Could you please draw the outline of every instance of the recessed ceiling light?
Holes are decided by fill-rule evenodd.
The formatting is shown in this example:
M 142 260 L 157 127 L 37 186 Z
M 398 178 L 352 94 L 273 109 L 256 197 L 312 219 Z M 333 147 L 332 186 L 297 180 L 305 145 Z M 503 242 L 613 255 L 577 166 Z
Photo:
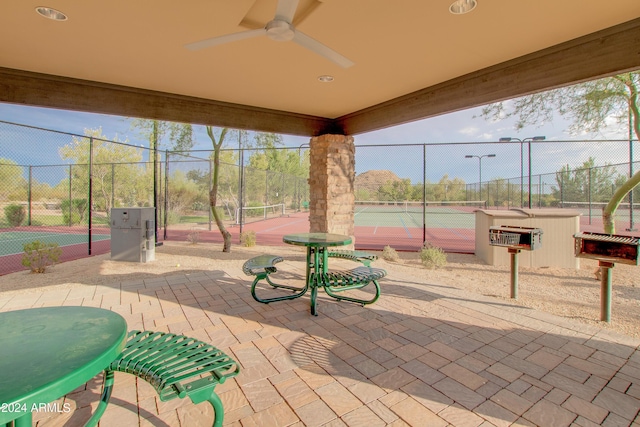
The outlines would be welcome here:
M 465 14 L 472 11 L 477 5 L 477 0 L 455 0 L 450 6 L 449 11 L 454 14 Z
M 322 75 L 318 77 L 318 80 L 321 82 L 332 82 L 334 79 L 334 77 L 330 75 Z
M 65 21 L 68 19 L 66 15 L 59 11 L 49 7 L 40 6 L 35 8 L 36 12 L 40 15 L 46 18 L 58 21 Z

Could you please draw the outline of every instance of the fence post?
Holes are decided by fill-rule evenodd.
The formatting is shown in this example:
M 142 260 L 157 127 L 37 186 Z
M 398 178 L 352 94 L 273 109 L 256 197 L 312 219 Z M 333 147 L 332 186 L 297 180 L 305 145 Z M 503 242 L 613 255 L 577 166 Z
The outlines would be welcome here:
M 112 171 L 111 179 L 111 183 L 112 187 L 111 192 L 111 206 L 113 209 L 115 202 L 115 163 L 111 163 L 111 173 Z
M 265 171 L 265 206 L 268 205 L 269 201 L 268 202 L 269 181 L 268 183 L 269 177 L 269 170 Z
M 213 169 L 212 165 L 212 161 L 213 160 L 209 159 L 209 174 L 208 185 L 209 195 L 211 194 L 212 188 L 212 169 Z M 208 230 L 211 231 L 212 229 L 212 221 L 213 209 L 216 209 L 215 205 L 213 208 L 208 209 L 209 213 L 208 214 L 209 219 L 208 222 Z
M 560 207 L 563 208 L 564 206 L 564 174 L 565 176 L 564 170 L 563 170 L 560 177 Z
M 592 182 L 591 166 L 588 169 L 588 202 L 589 222 L 590 226 L 592 222 L 592 210 L 591 196 L 592 188 L 591 190 Z
M 538 197 L 538 208 L 542 208 L 541 204 L 542 184 L 542 175 L 539 175 L 539 180 Z
M 168 198 L 169 194 L 168 190 L 169 178 L 169 154 L 168 150 L 165 150 L 165 186 L 164 190 L 165 194 L 164 201 L 164 214 L 163 229 L 164 227 L 163 236 L 163 240 L 166 240 L 168 236 L 167 235 L 168 211 Z
M 423 224 L 422 223 L 423 229 L 423 246 L 426 241 L 426 144 L 423 144 L 423 194 L 422 198 Z
M 28 171 L 28 198 L 28 225 L 31 226 L 32 224 L 32 167 L 30 164 Z
M 92 199 L 93 187 L 92 175 L 93 155 L 93 137 L 89 137 L 89 154 L 88 177 L 88 181 L 89 185 L 88 192 L 88 226 L 87 224 L 88 232 L 88 255 L 92 255 L 92 213 L 93 203 Z M 70 217 L 71 215 L 71 205 L 70 207 Z
M 73 165 L 69 164 L 69 225 L 71 228 L 72 224 L 71 212 L 72 200 L 72 166 Z

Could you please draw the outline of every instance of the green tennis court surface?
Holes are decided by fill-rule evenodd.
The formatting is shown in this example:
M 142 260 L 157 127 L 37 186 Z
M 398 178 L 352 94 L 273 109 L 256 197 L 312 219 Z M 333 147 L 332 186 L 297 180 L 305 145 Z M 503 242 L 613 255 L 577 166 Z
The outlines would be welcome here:
M 436 205 L 424 205 L 420 202 L 363 202 L 357 201 L 355 209 L 355 226 L 378 226 L 411 228 L 415 227 L 422 228 L 423 219 L 427 227 L 446 228 L 475 228 L 475 215 L 474 210 L 479 207 L 479 202 L 449 204 L 445 202 L 440 202 Z
M 16 254 L 24 252 L 24 244 L 32 242 L 36 240 L 46 243 L 56 243 L 60 246 L 67 246 L 77 244 L 82 244 L 87 242 L 88 238 L 88 234 L 74 234 L 46 232 L 33 232 L 12 231 L 8 232 L 0 232 L 0 256 Z M 106 234 L 92 234 L 92 241 L 110 240 L 110 235 Z

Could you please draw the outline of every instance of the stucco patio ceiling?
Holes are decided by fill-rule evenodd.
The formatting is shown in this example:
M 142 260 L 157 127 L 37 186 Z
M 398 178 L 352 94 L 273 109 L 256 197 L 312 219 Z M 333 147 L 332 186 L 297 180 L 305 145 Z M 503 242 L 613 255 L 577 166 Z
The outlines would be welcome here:
M 294 26 L 355 63 L 346 69 L 294 42 L 277 42 L 265 36 L 236 41 L 197 50 L 186 49 L 186 44 L 266 25 L 275 15 L 278 0 L 147 0 L 44 1 L 4 0 L 0 25 L 0 102 L 6 102 L 306 135 L 330 132 L 355 134 L 624 71 L 640 69 L 640 2 L 636 0 L 479 0 L 474 11 L 458 16 L 448 11 L 452 0 L 300 0 L 294 17 Z M 37 15 L 36 6 L 49 6 L 65 13 L 69 18 L 61 23 Z M 324 74 L 335 79 L 327 84 L 317 79 Z

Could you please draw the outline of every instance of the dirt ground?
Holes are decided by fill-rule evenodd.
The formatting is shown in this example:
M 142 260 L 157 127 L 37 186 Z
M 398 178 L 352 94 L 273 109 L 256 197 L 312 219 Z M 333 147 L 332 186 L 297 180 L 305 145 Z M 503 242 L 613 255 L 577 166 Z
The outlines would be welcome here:
M 473 255 L 447 254 L 447 266 L 430 271 L 422 266 L 417 253 L 400 253 L 401 258 L 398 262 L 376 261 L 375 266 L 387 269 L 390 281 L 394 271 L 408 273 L 427 283 L 450 286 L 573 319 L 577 321 L 601 326 L 634 337 L 640 337 L 640 283 L 638 267 L 618 263 L 613 270 L 612 322 L 608 324 L 600 321 L 600 281 L 593 275 L 598 261 L 581 259 L 581 269 L 543 268 L 519 267 L 519 297 L 517 301 L 510 299 L 510 268 L 489 266 Z M 245 248 L 235 245 L 230 253 L 222 253 L 220 244 L 177 242 L 171 241 L 156 249 L 156 260 L 145 264 L 111 261 L 108 254 L 67 262 L 51 267 L 43 274 L 33 274 L 26 271 L 0 276 L 0 298 L 16 293 L 30 292 L 46 287 L 53 290 L 78 286 L 106 284 L 120 281 L 193 271 L 212 270 L 232 271 L 240 275 L 243 261 L 258 253 L 275 252 L 284 256 L 294 255 L 303 260 L 303 248 L 291 247 L 266 248 L 262 247 Z

